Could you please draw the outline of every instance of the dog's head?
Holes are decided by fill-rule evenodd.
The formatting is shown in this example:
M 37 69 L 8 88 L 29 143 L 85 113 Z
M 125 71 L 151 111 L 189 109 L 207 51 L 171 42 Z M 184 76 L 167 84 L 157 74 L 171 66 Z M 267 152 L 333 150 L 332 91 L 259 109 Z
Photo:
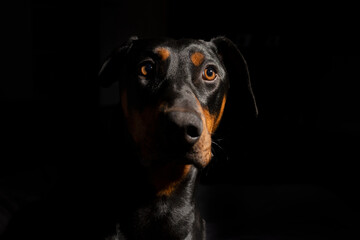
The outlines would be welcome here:
M 180 40 L 164 39 L 160 40 L 131 38 L 123 45 L 114 51 L 110 57 L 104 64 L 100 72 L 100 77 L 104 86 L 109 85 L 118 80 L 120 87 L 121 110 L 126 120 L 127 127 L 134 143 L 138 150 L 142 165 L 154 170 L 156 176 L 171 175 L 174 181 L 185 177 L 192 167 L 203 168 L 208 164 L 212 157 L 211 148 L 211 137 L 217 128 L 224 112 L 230 81 L 239 81 L 235 85 L 244 88 L 238 94 L 246 94 L 254 111 L 257 112 L 256 106 L 248 76 L 248 72 L 245 60 L 236 46 L 229 40 L 223 37 L 219 37 L 208 41 L 184 39 Z

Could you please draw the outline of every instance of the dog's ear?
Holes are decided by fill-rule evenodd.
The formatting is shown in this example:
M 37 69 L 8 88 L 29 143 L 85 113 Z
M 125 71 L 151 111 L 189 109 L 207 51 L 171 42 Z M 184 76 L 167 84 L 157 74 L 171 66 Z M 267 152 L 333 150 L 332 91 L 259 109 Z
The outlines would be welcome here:
M 225 66 L 230 82 L 230 95 L 236 96 L 236 105 L 238 110 L 245 110 L 246 113 L 250 113 L 253 116 L 257 117 L 258 111 L 250 80 L 250 76 L 248 66 L 246 61 L 242 54 L 236 45 L 232 41 L 225 37 L 217 37 L 210 40 L 216 47 L 217 53 Z
M 132 37 L 131 37 L 123 44 L 118 48 L 114 50 L 103 64 L 100 70 L 98 75 L 100 82 L 101 86 L 105 87 L 109 87 L 112 84 L 120 79 L 120 74 L 126 60 L 126 57 L 132 47 L 134 43 L 134 41 L 138 40 L 138 37 L 134 36 Z

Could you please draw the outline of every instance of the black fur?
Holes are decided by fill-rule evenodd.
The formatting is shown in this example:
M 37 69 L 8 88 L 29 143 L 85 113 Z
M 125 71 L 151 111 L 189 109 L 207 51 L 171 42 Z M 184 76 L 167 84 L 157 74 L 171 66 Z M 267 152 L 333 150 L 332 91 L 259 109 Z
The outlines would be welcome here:
M 244 93 L 244 105 L 257 115 L 257 109 L 252 91 L 246 63 L 238 48 L 228 39 L 224 37 L 215 38 L 208 42 L 202 40 L 140 39 L 133 37 L 113 52 L 102 68 L 99 76 L 103 85 L 108 86 L 119 80 L 121 99 L 121 111 L 125 120 L 124 125 L 127 130 L 127 146 L 123 153 L 129 152 L 119 173 L 119 189 L 124 195 L 118 210 L 119 222 L 118 236 L 123 235 L 127 239 L 205 239 L 205 224 L 197 209 L 194 197 L 199 171 L 208 163 L 205 158 L 208 149 L 202 146 L 209 142 L 203 135 L 206 127 L 209 132 L 208 121 L 213 128 L 210 135 L 215 131 L 215 120 L 220 120 L 223 108 L 230 83 L 239 88 L 239 92 Z M 214 81 L 204 80 L 203 73 L 210 65 L 215 69 L 217 76 Z M 155 68 L 150 76 L 142 76 L 140 69 L 147 61 L 152 65 L 146 69 Z M 200 52 L 204 57 L 198 66 L 190 59 L 194 52 Z M 154 51 L 159 48 L 168 50 L 169 56 L 163 55 L 164 60 Z M 172 177 L 178 173 L 179 168 L 179 177 Z M 127 174 L 120 173 L 125 170 Z

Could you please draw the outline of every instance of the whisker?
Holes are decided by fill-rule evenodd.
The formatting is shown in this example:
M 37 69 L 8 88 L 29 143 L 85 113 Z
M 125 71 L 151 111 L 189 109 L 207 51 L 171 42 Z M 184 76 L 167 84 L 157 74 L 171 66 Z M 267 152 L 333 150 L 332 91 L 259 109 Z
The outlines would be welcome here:
M 224 150 L 222 146 L 221 148 L 221 145 L 214 141 L 211 142 L 216 145 L 216 146 L 222 150 Z
M 229 159 L 228 155 L 225 150 L 222 143 L 225 140 L 220 138 L 219 138 L 217 139 L 212 139 L 212 146 L 211 146 L 213 157 L 215 154 L 215 161 L 225 158 L 227 160 Z

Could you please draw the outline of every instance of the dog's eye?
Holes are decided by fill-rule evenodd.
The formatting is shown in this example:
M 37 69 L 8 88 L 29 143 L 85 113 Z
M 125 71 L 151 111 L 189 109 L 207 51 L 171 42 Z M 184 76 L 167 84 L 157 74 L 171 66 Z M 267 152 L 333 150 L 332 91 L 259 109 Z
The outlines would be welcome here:
M 216 71 L 214 67 L 208 66 L 210 67 L 205 68 L 204 72 L 203 73 L 203 79 L 206 80 L 211 81 L 215 79 L 217 75 Z
M 149 76 L 153 73 L 154 69 L 154 64 L 150 62 L 146 62 L 144 63 L 140 66 L 139 73 L 142 76 L 148 77 Z

